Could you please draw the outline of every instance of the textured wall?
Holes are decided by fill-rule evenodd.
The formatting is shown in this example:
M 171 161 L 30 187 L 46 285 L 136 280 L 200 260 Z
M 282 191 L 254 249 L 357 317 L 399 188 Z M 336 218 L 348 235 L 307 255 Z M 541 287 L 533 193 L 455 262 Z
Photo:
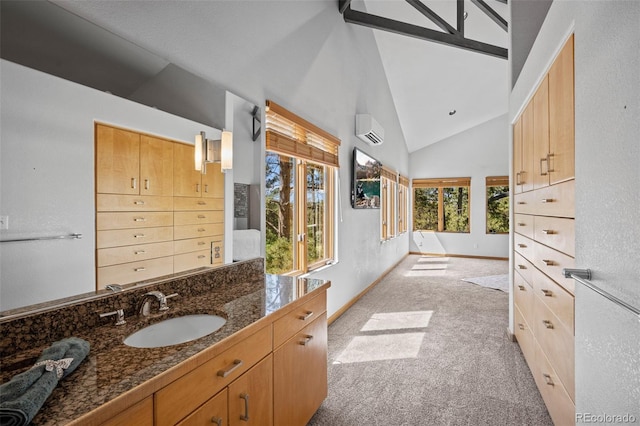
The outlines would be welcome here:
M 640 172 L 640 145 L 637 140 L 640 130 L 640 3 L 635 1 L 554 1 L 511 96 L 510 117 L 513 121 L 553 59 L 569 33 L 575 31 L 576 226 L 576 266 L 594 270 L 593 284 L 640 308 L 640 228 L 638 224 Z M 576 412 L 598 415 L 634 415 L 637 422 L 640 418 L 640 323 L 631 314 L 576 283 L 575 316 L 576 342 Z

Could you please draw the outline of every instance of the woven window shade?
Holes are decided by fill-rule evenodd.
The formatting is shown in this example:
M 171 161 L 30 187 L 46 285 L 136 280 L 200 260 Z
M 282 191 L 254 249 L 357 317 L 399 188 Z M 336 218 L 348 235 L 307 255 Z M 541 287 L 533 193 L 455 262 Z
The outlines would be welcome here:
M 335 167 L 339 166 L 338 152 L 340 144 L 339 139 L 271 101 L 267 101 L 266 122 L 266 149 L 281 154 Z
M 409 180 L 407 177 L 400 175 L 399 176 L 399 181 L 398 179 L 399 184 L 408 187 L 409 185 Z
M 488 176 L 490 177 L 486 177 L 486 185 L 487 187 L 492 186 L 509 186 L 509 177 L 507 176 Z
M 471 177 L 464 177 L 462 178 L 447 178 L 425 179 L 413 179 L 412 184 L 413 188 L 430 188 L 447 187 L 451 187 L 470 186 Z
M 397 173 L 393 170 L 385 166 L 382 166 L 381 176 L 396 182 L 397 178 Z

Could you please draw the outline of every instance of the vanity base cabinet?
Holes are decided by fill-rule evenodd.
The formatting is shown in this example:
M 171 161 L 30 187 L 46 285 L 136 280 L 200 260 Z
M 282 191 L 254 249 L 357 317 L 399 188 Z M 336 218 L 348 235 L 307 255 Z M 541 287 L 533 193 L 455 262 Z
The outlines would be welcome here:
M 127 426 L 131 425 L 144 426 L 153 426 L 153 397 L 150 396 L 121 412 L 107 421 L 101 424 L 101 426 Z
M 273 426 L 273 364 L 272 360 L 273 356 L 271 354 L 261 361 L 228 386 L 228 402 L 229 426 L 253 426 Z
M 228 425 L 228 391 L 226 388 L 217 394 L 199 408 L 178 424 L 178 426 L 217 426 Z
M 274 424 L 279 425 L 303 426 L 307 424 L 327 395 L 327 322 L 326 313 L 324 313 L 291 338 L 280 347 L 274 351 L 273 359 L 274 365 Z

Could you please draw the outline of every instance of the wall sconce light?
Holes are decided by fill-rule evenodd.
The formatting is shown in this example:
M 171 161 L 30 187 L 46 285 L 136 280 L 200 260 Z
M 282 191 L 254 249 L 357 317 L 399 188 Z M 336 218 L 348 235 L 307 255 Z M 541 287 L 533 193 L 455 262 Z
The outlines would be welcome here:
M 232 169 L 233 161 L 233 141 L 232 132 L 228 131 L 222 131 L 221 139 L 215 140 L 207 139 L 204 131 L 195 136 L 195 170 L 199 171 L 203 174 L 206 174 L 206 163 L 220 163 L 222 172 Z

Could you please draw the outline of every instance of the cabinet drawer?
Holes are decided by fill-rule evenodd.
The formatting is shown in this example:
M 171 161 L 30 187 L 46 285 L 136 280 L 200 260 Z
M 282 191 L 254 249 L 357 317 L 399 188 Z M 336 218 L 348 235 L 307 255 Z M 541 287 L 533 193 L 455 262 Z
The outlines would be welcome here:
M 530 239 L 520 234 L 514 233 L 514 247 L 516 251 L 526 258 L 529 259 L 533 258 L 533 251 L 534 249 L 533 244 L 533 240 Z
M 517 252 L 514 252 L 514 267 L 517 274 L 518 272 L 530 286 L 532 286 L 531 281 L 532 283 L 532 274 L 534 267 L 531 262 L 530 262 Z
M 515 194 L 514 199 L 514 206 L 513 204 L 514 213 L 519 214 L 535 214 L 535 207 L 533 202 L 534 198 L 534 192 L 532 191 L 527 192 Z
M 223 425 L 228 425 L 228 414 L 227 410 L 228 400 L 228 391 L 226 388 L 210 399 L 203 405 L 178 424 L 178 426 L 193 426 L 214 425 L 218 424 Z
M 138 228 L 173 226 L 173 212 L 102 212 L 96 214 L 96 230 L 108 230 L 119 229 Z
M 142 281 L 161 276 L 173 273 L 173 256 L 160 258 L 111 266 L 101 267 L 97 268 L 97 273 L 98 289 L 102 289 L 109 284 L 127 284 Z
M 534 216 L 526 214 L 514 214 L 514 231 L 519 234 L 527 237 L 532 239 L 534 235 Z
M 208 236 L 221 235 L 224 233 L 224 225 L 221 223 L 216 224 L 209 223 L 205 224 L 189 225 L 174 226 L 174 239 L 179 240 L 191 238 L 195 238 Z
M 321 294 L 306 302 L 300 306 L 294 309 L 281 318 L 277 320 L 273 323 L 274 342 L 274 347 L 278 347 L 316 318 L 326 311 L 326 291 Z
M 174 225 L 188 225 L 208 223 L 222 223 L 224 220 L 224 212 L 221 210 L 216 211 L 212 210 L 204 210 L 202 211 L 184 211 L 176 212 L 174 216 Z
M 173 210 L 173 201 L 174 197 L 160 196 L 145 196 L 127 195 L 105 194 L 96 194 L 96 209 L 98 212 L 105 211 L 169 211 Z
M 116 415 L 107 421 L 101 424 L 101 426 L 127 426 L 131 425 L 142 426 L 153 426 L 153 398 L 150 396 L 130 407 Z
M 522 278 L 518 272 L 514 272 L 514 300 L 527 322 L 531 323 L 534 310 L 534 289 Z
M 187 197 L 174 197 L 174 210 L 178 211 L 205 210 L 224 210 L 224 198 L 209 198 Z
M 575 424 L 575 406 L 568 393 L 558 378 L 552 366 L 539 345 L 535 345 L 535 366 L 532 370 L 533 375 L 549 413 L 555 425 L 562 426 Z
M 211 266 L 211 249 L 182 254 L 174 256 L 174 272 L 176 273 L 192 269 Z
M 223 352 L 155 393 L 155 418 L 158 426 L 167 425 L 173 425 L 185 417 L 253 366 L 270 352 L 272 338 L 271 327 L 264 328 Z
M 575 258 L 575 220 L 570 218 L 563 218 L 540 216 L 534 218 L 534 239 L 546 245 L 564 253 Z
M 534 345 L 535 343 L 533 333 L 523 315 L 516 305 L 514 312 L 514 316 L 515 326 L 514 333 L 523 354 L 530 368 L 533 369 L 535 360 Z
M 575 181 L 571 180 L 558 184 L 542 188 L 533 192 L 534 194 L 533 205 L 537 207 L 535 214 L 539 215 L 575 218 Z
M 574 296 L 569 293 L 551 279 L 536 269 L 533 274 L 533 285 L 535 294 L 542 300 L 558 319 L 562 322 L 564 326 L 574 334 Z
M 174 254 L 182 254 L 191 252 L 200 251 L 211 248 L 213 242 L 215 237 L 204 237 L 200 238 L 194 238 L 190 239 L 178 240 L 174 241 Z
M 537 268 L 563 287 L 573 295 L 575 284 L 573 279 L 564 277 L 562 273 L 563 268 L 575 268 L 575 260 L 571 257 L 537 242 L 534 242 L 534 256 L 532 260 L 533 263 Z
M 97 240 L 96 247 L 99 249 L 103 248 L 116 247 L 130 245 L 138 245 L 148 243 L 153 243 L 173 240 L 173 227 L 158 227 L 156 228 L 133 229 L 117 230 L 113 230 L 97 231 Z
M 534 331 L 534 336 L 563 384 L 572 400 L 574 400 L 574 382 L 575 378 L 574 369 L 574 340 L 573 333 L 567 329 L 545 304 L 539 298 L 535 298 L 534 308 L 535 310 L 534 316 L 535 320 L 532 326 Z
M 166 242 L 119 247 L 101 249 L 97 250 L 97 263 L 99 267 L 107 266 L 135 261 L 145 260 L 150 259 L 169 256 L 173 255 L 173 244 L 170 240 Z

